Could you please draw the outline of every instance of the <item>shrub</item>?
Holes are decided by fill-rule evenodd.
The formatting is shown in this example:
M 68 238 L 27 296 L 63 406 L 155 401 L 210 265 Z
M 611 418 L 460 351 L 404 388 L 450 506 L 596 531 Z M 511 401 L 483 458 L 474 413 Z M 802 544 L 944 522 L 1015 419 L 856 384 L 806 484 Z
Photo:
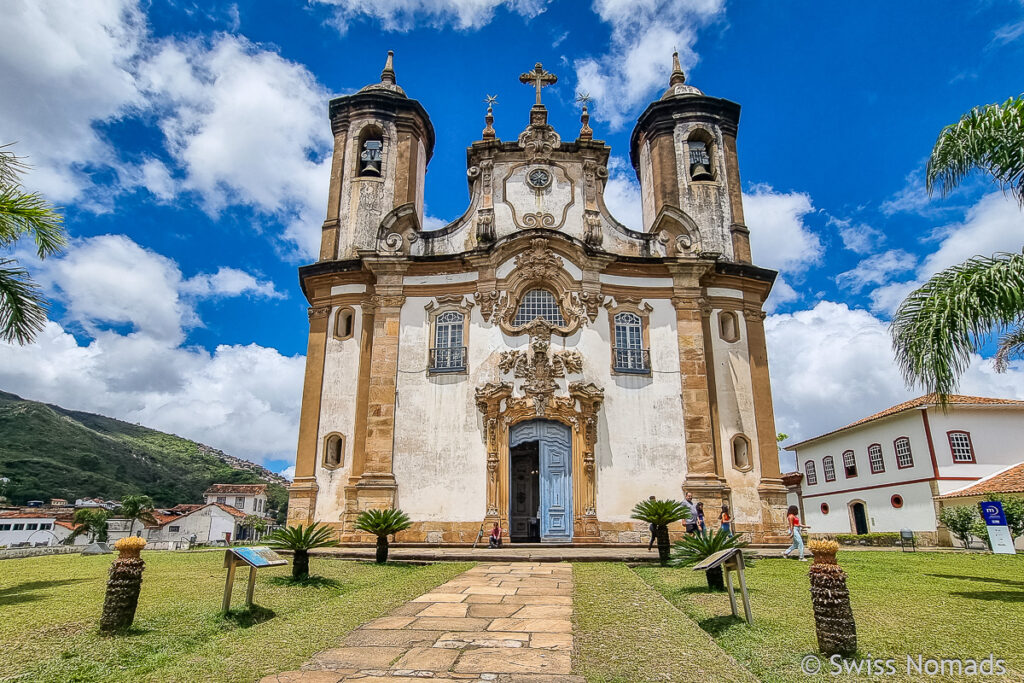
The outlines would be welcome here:
M 883 547 L 888 547 L 898 545 L 901 539 L 899 532 L 876 532 L 865 534 L 836 534 L 836 541 L 843 545 L 867 545 Z
M 654 526 L 658 547 L 660 564 L 664 566 L 668 564 L 670 553 L 670 543 L 668 529 L 669 524 L 688 518 L 690 514 L 689 509 L 677 500 L 652 500 L 648 499 L 640 502 L 632 509 L 631 518 L 649 523 Z
M 309 572 L 309 558 L 308 551 L 316 548 L 333 547 L 339 544 L 332 529 L 328 526 L 323 524 L 313 524 L 306 527 L 302 525 L 287 527 L 276 531 L 267 538 L 270 548 L 290 550 L 294 553 L 293 557 L 292 574 L 293 580 L 298 581 L 308 578 Z
M 975 506 L 964 505 L 966 506 L 942 507 L 939 516 L 939 521 L 948 528 L 951 533 L 962 543 L 965 549 L 969 547 L 974 525 L 979 516 Z
M 671 565 L 676 566 L 691 566 L 722 550 L 747 547 L 748 543 L 741 540 L 739 536 L 734 535 L 729 531 L 720 528 L 717 532 L 702 532 L 685 537 L 675 542 L 672 554 Z M 723 570 L 720 566 L 706 571 L 706 578 L 709 589 L 721 591 L 725 589 Z M 751 564 L 751 558 L 745 558 L 745 564 Z
M 375 560 L 377 564 L 384 564 L 387 560 L 389 549 L 388 536 L 407 529 L 411 526 L 411 521 L 405 513 L 398 509 L 370 509 L 359 514 L 355 524 L 355 528 L 373 534 L 377 536 Z

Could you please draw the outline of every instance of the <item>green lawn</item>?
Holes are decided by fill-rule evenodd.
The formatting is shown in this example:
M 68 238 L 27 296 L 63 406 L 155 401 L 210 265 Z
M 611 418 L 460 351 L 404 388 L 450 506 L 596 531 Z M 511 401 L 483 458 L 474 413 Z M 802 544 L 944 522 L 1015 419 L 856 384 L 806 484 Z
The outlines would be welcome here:
M 940 677 L 906 676 L 906 656 L 983 659 L 992 653 L 1006 661 L 1007 675 L 997 680 L 1024 680 L 1024 557 L 949 553 L 839 552 L 839 561 L 849 575 L 848 584 L 858 632 L 859 657 L 897 658 L 896 668 L 904 673 L 883 680 L 951 680 Z M 755 622 L 753 629 L 732 617 L 727 594 L 708 594 L 703 574 L 686 569 L 640 567 L 635 572 L 714 637 L 720 645 L 764 681 L 807 681 L 800 669 L 801 658 L 817 651 L 807 572 L 809 563 L 767 558 L 746 571 Z M 824 675 L 829 665 L 826 661 L 820 678 L 835 680 L 861 680 L 865 677 Z
M 592 683 L 650 681 L 755 681 L 753 677 L 717 646 L 707 634 L 650 588 L 623 563 L 579 563 L 574 565 L 574 630 L 576 636 L 573 671 Z
M 473 565 L 451 563 L 417 566 L 391 564 L 381 567 L 366 563 L 312 559 L 311 570 L 338 583 L 321 587 L 301 587 L 276 584 L 273 578 L 287 576 L 290 566 L 259 570 L 254 602 L 273 613 L 267 620 L 253 624 L 243 619 L 223 619 L 219 614 L 225 575 L 222 552 L 143 552 L 146 567 L 135 627 L 127 636 L 101 637 L 98 632 L 106 575 L 113 556 L 64 555 L 0 562 L 0 680 L 43 681 L 253 681 L 268 673 L 297 668 L 316 651 L 335 645 L 346 632 L 466 570 Z M 234 605 L 243 605 L 247 570 L 236 575 Z

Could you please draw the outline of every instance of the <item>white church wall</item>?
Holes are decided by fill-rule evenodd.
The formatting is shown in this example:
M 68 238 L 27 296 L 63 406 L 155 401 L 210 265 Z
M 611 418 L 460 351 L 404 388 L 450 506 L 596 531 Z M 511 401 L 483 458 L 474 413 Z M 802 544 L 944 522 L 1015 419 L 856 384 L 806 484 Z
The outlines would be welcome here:
M 335 339 L 332 333 L 335 328 L 335 319 L 342 307 L 333 307 L 328 323 L 328 335 L 325 356 L 317 445 L 316 478 L 318 487 L 316 519 L 324 521 L 337 521 L 344 507 L 344 489 L 350 476 L 353 452 L 353 439 L 359 367 L 359 342 L 362 331 L 362 306 L 353 305 L 353 335 L 345 340 Z M 334 469 L 328 469 L 322 466 L 326 436 L 336 431 L 344 435 L 343 465 Z
M 757 488 L 761 474 L 757 432 L 749 358 L 748 340 L 742 313 L 737 312 L 739 338 L 734 342 L 728 342 L 721 337 L 719 321 L 720 310 L 714 310 L 710 322 L 713 370 L 719 418 L 719 436 L 723 473 L 731 491 L 732 517 L 740 524 L 759 523 L 761 518 L 761 503 Z M 747 439 L 749 468 L 745 471 L 734 467 L 732 441 L 739 434 Z

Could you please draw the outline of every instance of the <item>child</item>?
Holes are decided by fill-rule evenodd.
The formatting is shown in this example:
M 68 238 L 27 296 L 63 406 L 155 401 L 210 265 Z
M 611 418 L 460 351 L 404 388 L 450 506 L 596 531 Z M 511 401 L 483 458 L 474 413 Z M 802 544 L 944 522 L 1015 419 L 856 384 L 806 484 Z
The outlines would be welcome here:
M 502 545 L 502 530 L 496 521 L 490 533 L 489 542 L 489 548 L 500 548 Z
M 707 528 L 706 527 L 704 511 L 702 502 L 698 502 L 696 505 L 698 530 L 702 533 L 706 533 Z
M 731 535 L 731 518 L 729 513 L 729 509 L 727 505 L 722 505 L 721 513 L 719 517 L 721 525 L 721 529 L 726 533 Z
M 796 505 L 791 505 L 788 509 L 787 517 L 789 525 L 789 533 L 793 539 L 791 546 L 782 555 L 788 558 L 790 553 L 798 548 L 800 561 L 806 561 L 804 554 L 804 545 L 801 533 L 803 528 L 798 515 L 799 510 Z

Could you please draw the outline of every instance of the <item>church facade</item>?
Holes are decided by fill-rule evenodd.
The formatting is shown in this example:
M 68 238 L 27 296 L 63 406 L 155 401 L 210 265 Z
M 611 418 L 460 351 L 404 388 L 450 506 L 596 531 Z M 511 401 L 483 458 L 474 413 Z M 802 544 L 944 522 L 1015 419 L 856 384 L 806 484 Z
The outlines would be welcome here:
M 646 526 L 629 518 L 633 505 L 650 496 L 679 499 L 689 490 L 715 520 L 721 504 L 729 504 L 736 528 L 759 540 L 785 529 L 786 490 L 780 480 L 762 308 L 777 273 L 752 265 L 735 151 L 740 106 L 688 86 L 676 59 L 668 90 L 642 113 L 632 133 L 630 155 L 642 190 L 643 230 L 629 229 L 610 215 L 603 198 L 610 148 L 593 137 L 585 104 L 575 140 L 564 139 L 548 122 L 540 90 L 557 79 L 538 64 L 519 79 L 536 90 L 536 101 L 517 140 L 497 139 L 489 106 L 482 138 L 467 148 L 468 207 L 461 217 L 437 230 L 423 228 L 424 178 L 435 136 L 426 110 L 397 84 L 390 53 L 379 83 L 329 102 L 334 151 L 320 259 L 300 269 L 301 286 L 310 304 L 308 349 L 295 477 L 290 489 L 289 524 L 323 522 L 335 527 L 344 543 L 367 540 L 352 527 L 360 510 L 399 507 L 414 520 L 399 542 L 472 543 L 482 525 L 500 524 L 512 542 L 627 543 L 645 539 Z

